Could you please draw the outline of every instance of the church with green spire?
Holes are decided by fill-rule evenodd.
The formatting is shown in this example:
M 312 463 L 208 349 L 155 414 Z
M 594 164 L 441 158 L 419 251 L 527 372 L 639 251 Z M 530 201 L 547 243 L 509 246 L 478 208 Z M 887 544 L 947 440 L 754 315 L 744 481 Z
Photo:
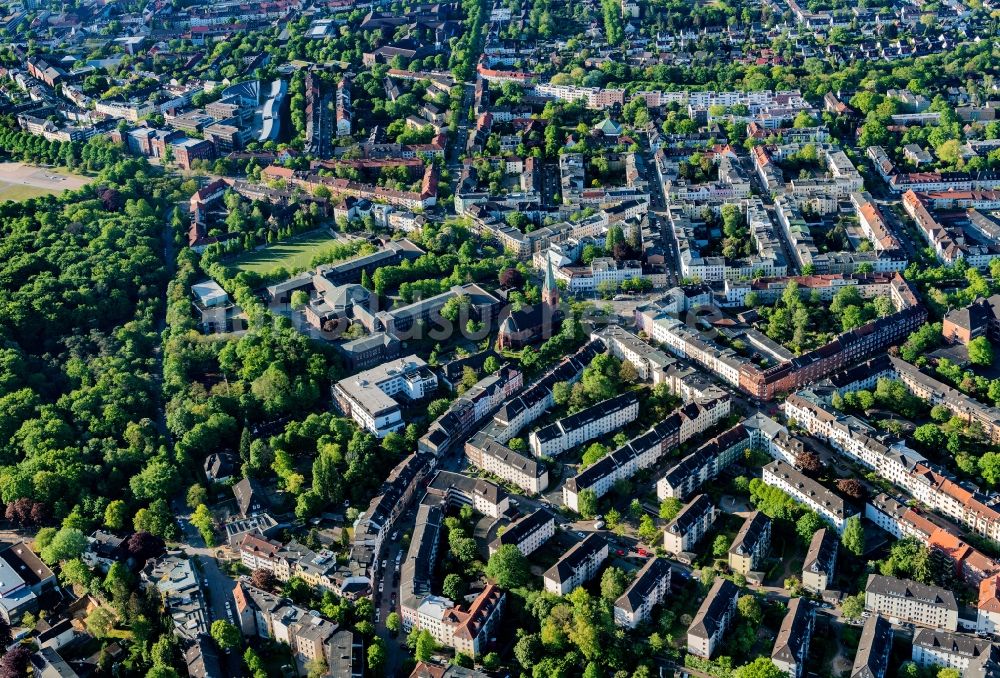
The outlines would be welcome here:
M 541 303 L 512 312 L 502 320 L 497 341 L 498 350 L 519 348 L 546 340 L 558 332 L 564 315 L 560 308 L 559 290 L 556 282 L 551 259 L 547 259 L 547 263 L 541 291 Z

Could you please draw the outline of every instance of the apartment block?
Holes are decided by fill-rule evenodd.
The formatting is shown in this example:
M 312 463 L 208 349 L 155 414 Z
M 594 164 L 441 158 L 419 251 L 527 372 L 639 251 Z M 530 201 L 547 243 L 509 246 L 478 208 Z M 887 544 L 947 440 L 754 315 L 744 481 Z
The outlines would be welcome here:
M 618 480 L 630 478 L 636 473 L 657 463 L 667 451 L 711 428 L 729 413 L 731 402 L 727 394 L 720 397 L 711 397 L 688 403 L 676 410 L 664 420 L 647 431 L 566 481 L 563 487 L 563 503 L 574 511 L 578 511 L 578 499 L 580 491 L 591 490 L 599 497 L 607 493 Z
M 669 562 L 661 558 L 651 558 L 639 571 L 633 581 L 622 595 L 614 603 L 614 618 L 617 625 L 633 629 L 649 618 L 653 607 L 662 603 L 666 595 L 670 591 L 671 569 Z
M 992 640 L 935 629 L 921 628 L 914 631 L 911 654 L 912 661 L 922 667 L 939 669 L 944 668 L 956 669 L 960 675 L 974 676 L 978 675 L 983 676 L 1000 670 L 1000 665 L 995 660 Z M 991 669 L 990 673 L 986 673 L 983 669 Z
M 752 571 L 758 570 L 770 551 L 771 537 L 771 520 L 759 511 L 754 511 L 746 520 L 737 534 L 728 553 L 729 566 L 732 570 L 745 576 Z
M 782 622 L 772 650 L 771 659 L 775 666 L 786 673 L 791 678 L 801 678 L 806 668 L 810 643 L 815 624 L 815 611 L 810 600 L 799 597 L 790 599 L 787 612 Z
M 667 526 L 664 531 L 664 548 L 668 553 L 679 554 L 692 550 L 699 540 L 710 530 L 718 515 L 718 510 L 707 495 L 702 494 L 694 497 Z
M 509 525 L 506 530 L 490 543 L 489 552 L 491 556 L 503 545 L 514 545 L 527 557 L 555 534 L 555 516 L 545 508 L 541 508 Z
M 868 617 L 863 626 L 860 640 L 851 672 L 849 678 L 884 678 L 888 666 L 893 644 L 893 632 L 892 627 L 888 620 L 878 614 L 873 614 Z
M 547 468 L 543 463 L 529 456 L 516 452 L 483 431 L 479 431 L 464 446 L 466 457 L 470 463 L 502 479 L 512 483 L 531 494 L 538 494 L 547 489 L 549 482 Z
M 585 539 L 573 547 L 563 555 L 555 565 L 545 572 L 543 579 L 545 591 L 559 595 L 564 595 L 593 578 L 609 554 L 609 545 L 601 536 L 592 533 Z
M 813 535 L 804 561 L 802 575 L 802 585 L 808 591 L 819 594 L 828 589 L 834 578 L 839 544 L 838 536 L 830 529 L 822 528 Z
M 958 623 L 958 607 L 954 594 L 949 590 L 912 581 L 872 574 L 868 578 L 865 590 L 865 606 L 867 610 L 884 616 L 894 623 L 910 623 L 921 626 L 956 631 Z
M 764 467 L 762 476 L 765 484 L 776 487 L 817 513 L 842 533 L 848 518 L 857 513 L 841 497 L 818 482 L 806 476 L 784 461 L 777 460 Z
M 559 420 L 530 434 L 529 441 L 532 452 L 537 456 L 557 456 L 570 449 L 607 434 L 636 420 L 639 414 L 639 406 L 638 395 L 633 390 L 623 394 L 607 399 L 568 417 Z
M 684 499 L 710 480 L 718 476 L 720 472 L 749 449 L 752 442 L 750 433 L 741 423 L 707 442 L 672 466 L 656 484 L 657 496 L 661 501 L 668 498 Z
M 688 630 L 687 639 L 687 653 L 704 658 L 710 658 L 720 643 L 735 617 L 740 589 L 729 580 L 719 577 L 715 581 L 701 605 Z

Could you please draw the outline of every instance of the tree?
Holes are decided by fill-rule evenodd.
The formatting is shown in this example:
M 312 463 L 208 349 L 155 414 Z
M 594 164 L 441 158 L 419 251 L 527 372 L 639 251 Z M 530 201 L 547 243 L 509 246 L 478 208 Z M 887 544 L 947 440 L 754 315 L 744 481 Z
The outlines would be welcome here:
M 503 544 L 497 550 L 489 559 L 485 569 L 485 575 L 500 587 L 506 589 L 518 588 L 526 584 L 530 575 L 530 569 L 527 559 L 516 545 L 510 544 Z
M 223 620 L 215 620 L 210 627 L 210 634 L 221 649 L 232 649 L 238 647 L 241 641 L 241 634 L 239 629 L 230 622 Z
M 865 500 L 867 496 L 867 491 L 864 485 L 858 480 L 854 478 L 844 478 L 838 480 L 836 484 L 839 491 L 848 496 L 854 499 L 861 501 Z
M 992 364 L 993 360 L 993 352 L 992 345 L 986 337 L 981 336 L 971 340 L 968 344 L 968 351 L 969 359 L 973 364 L 987 366 Z
M 272 591 L 276 588 L 278 581 L 273 572 L 262 568 L 257 568 L 251 572 L 251 580 L 254 586 L 260 589 L 268 591 Z
M 214 519 L 205 504 L 199 504 L 194 512 L 190 517 L 190 521 L 199 532 L 205 542 L 206 546 L 210 547 L 214 545 L 214 533 L 213 529 L 214 523 Z
M 401 618 L 399 614 L 393 611 L 387 615 L 385 623 L 386 628 L 394 635 L 397 635 L 401 629 Z
M 428 661 L 437 649 L 437 643 L 428 630 L 422 630 L 418 632 L 414 649 L 415 653 L 415 657 L 417 661 Z
M 712 550 L 714 557 L 721 558 L 727 554 L 730 546 L 730 540 L 725 534 L 718 534 L 713 542 Z
M 644 542 L 651 545 L 656 540 L 658 532 L 656 525 L 651 516 L 644 514 L 640 518 L 637 533 L 638 537 Z
M 659 519 L 666 521 L 671 521 L 675 518 L 682 508 L 682 504 L 680 500 L 676 498 L 667 498 L 662 501 L 659 508 Z
M 758 598 L 752 594 L 747 594 L 739 597 L 737 607 L 740 617 L 755 628 L 759 626 L 763 619 L 763 612 Z
M 206 504 L 208 500 L 208 494 L 205 488 L 200 484 L 196 483 L 189 488 L 186 498 L 188 507 L 194 510 L 200 505 Z
M 514 648 L 514 656 L 518 663 L 524 668 L 529 669 L 537 662 L 541 655 L 543 650 L 538 634 L 523 634 L 516 642 Z
M 842 608 L 843 616 L 848 619 L 860 619 L 865 610 L 864 595 L 860 593 L 854 596 L 850 596 L 845 598 L 842 603 Z
M 804 542 L 809 543 L 816 532 L 825 526 L 823 520 L 814 511 L 808 511 L 801 516 L 796 523 L 796 533 Z
M 585 489 L 578 493 L 578 504 L 579 512 L 585 519 L 591 519 L 596 516 L 598 511 L 597 504 L 597 495 L 593 490 Z
M 88 632 L 98 639 L 106 638 L 114 627 L 115 619 L 115 615 L 108 609 L 104 607 L 96 607 L 86 618 L 85 622 Z
M 307 673 L 307 678 L 322 678 L 328 674 L 328 668 L 325 659 L 322 655 L 318 655 L 313 659 L 306 663 L 305 667 L 304 667 Z
M 864 551 L 865 539 L 864 530 L 859 516 L 855 515 L 848 519 L 842 537 L 842 543 L 849 552 L 857 556 L 862 555 Z
M 63 528 L 54 534 L 51 540 L 41 551 L 40 555 L 43 561 L 50 565 L 82 556 L 88 545 L 87 539 L 81 530 L 74 528 Z
M 602 575 L 600 587 L 601 589 L 601 596 L 610 603 L 614 603 L 624 592 L 628 585 L 628 576 L 620 569 L 616 567 L 608 567 Z
M 804 471 L 808 473 L 819 473 L 822 469 L 822 464 L 818 455 L 811 452 L 802 452 L 796 456 L 796 465 L 798 466 Z
M 459 575 L 450 572 L 445 578 L 442 585 L 442 592 L 444 596 L 454 601 L 458 601 L 463 597 L 466 587 L 465 583 Z
M 26 645 L 17 645 L 3 656 L 0 660 L 0 678 L 22 678 L 28 675 L 28 670 L 33 652 Z
M 119 531 L 125 528 L 130 513 L 128 507 L 123 500 L 112 500 L 105 509 L 104 520 L 105 526 L 114 531 Z
M 734 673 L 734 678 L 784 678 L 788 675 L 776 666 L 770 658 L 766 657 L 757 657 L 751 662 L 737 668 Z
M 387 658 L 387 653 L 381 638 L 376 637 L 372 640 L 367 653 L 367 664 L 369 669 L 375 674 L 379 674 Z

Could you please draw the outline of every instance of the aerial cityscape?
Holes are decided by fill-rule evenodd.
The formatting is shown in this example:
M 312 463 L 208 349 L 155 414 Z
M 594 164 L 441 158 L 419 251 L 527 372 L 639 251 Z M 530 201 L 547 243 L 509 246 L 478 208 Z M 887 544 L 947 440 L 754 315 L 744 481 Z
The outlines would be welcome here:
M 1000 3 L 995 0 L 454 0 L 152 0 L 7 0 L 0 18 L 0 678 L 580 678 L 1000 678 L 1000 280 Z

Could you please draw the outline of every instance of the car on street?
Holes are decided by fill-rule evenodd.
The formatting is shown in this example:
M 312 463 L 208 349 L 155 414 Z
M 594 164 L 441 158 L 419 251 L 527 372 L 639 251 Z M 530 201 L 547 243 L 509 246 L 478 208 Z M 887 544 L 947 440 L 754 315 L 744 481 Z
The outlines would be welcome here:
M 619 556 L 624 556 L 626 555 L 626 551 L 624 549 L 618 548 L 620 549 L 616 549 L 616 554 Z
M 600 530 L 604 529 L 606 526 L 605 522 L 602 520 L 596 520 L 594 526 L 595 529 Z

